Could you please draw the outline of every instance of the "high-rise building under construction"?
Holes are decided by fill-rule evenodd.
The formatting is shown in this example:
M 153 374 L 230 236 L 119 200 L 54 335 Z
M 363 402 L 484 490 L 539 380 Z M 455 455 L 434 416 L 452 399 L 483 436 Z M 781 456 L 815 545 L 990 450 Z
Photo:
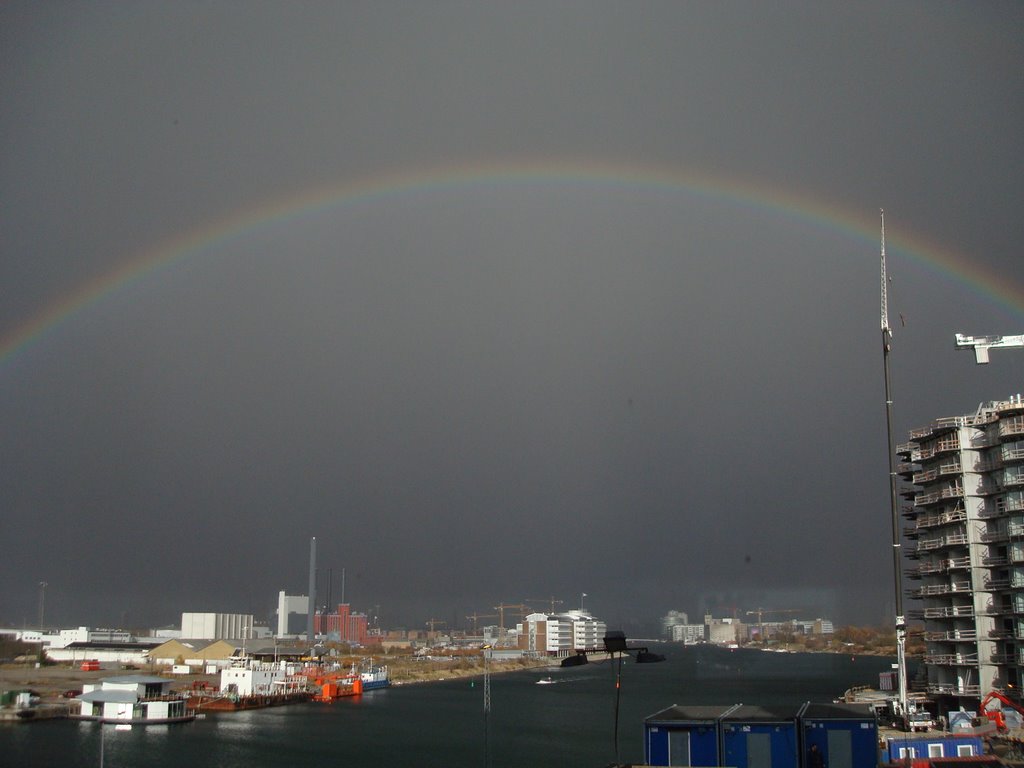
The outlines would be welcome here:
M 1024 400 L 1018 395 L 1007 400 L 982 404 L 974 414 L 938 419 L 924 428 L 911 430 L 909 442 L 896 447 L 901 463 L 897 471 L 907 484 L 901 513 L 911 522 L 904 530 L 911 567 L 905 572 L 913 580 L 906 594 L 920 601 L 921 607 L 906 612 L 912 624 L 923 622 L 928 696 L 937 702 L 939 711 L 977 708 L 979 701 L 993 690 L 1020 702 L 1024 656 Z

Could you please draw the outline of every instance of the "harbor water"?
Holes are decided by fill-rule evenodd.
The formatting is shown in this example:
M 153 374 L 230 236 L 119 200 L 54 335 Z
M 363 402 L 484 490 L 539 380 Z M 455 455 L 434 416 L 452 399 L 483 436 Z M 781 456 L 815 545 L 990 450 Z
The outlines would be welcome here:
M 102 725 L 104 767 L 262 768 L 274 766 L 435 766 L 449 768 L 604 766 L 614 762 L 642 762 L 643 718 L 674 704 L 793 704 L 831 701 L 853 685 L 877 685 L 880 672 L 890 669 L 892 658 L 833 654 L 793 654 L 701 647 L 658 646 L 667 656 L 666 663 L 637 664 L 627 658 L 622 666 L 618 702 L 618 757 L 616 753 L 616 663 L 606 662 L 567 669 L 555 668 L 496 675 L 491 678 L 491 710 L 485 714 L 483 680 L 460 679 L 389 688 L 327 704 L 313 703 L 214 715 L 187 724 L 135 727 L 129 732 Z M 101 726 L 96 723 L 61 720 L 0 728 L 0 763 L 12 766 L 91 768 L 100 764 Z M 538 680 L 551 676 L 551 684 L 537 685 Z

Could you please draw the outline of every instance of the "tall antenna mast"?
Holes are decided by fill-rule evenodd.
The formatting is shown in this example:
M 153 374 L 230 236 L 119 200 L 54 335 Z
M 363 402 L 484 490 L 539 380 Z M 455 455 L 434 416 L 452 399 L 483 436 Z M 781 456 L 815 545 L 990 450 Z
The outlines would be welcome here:
M 887 279 L 884 216 L 884 210 L 880 208 L 880 219 L 881 241 L 880 252 L 881 274 L 881 328 L 883 335 L 884 352 L 887 357 L 889 349 L 891 341 L 891 331 L 888 320 L 887 295 Z
M 904 720 L 904 728 L 908 723 L 907 687 L 905 650 L 906 642 L 906 623 L 903 608 L 902 570 L 902 549 L 900 537 L 895 445 L 893 431 L 891 383 L 889 360 L 891 349 L 892 334 L 888 319 L 887 294 L 888 282 L 886 266 L 884 211 L 880 209 L 881 241 L 880 252 L 881 274 L 881 331 L 882 335 L 889 473 L 895 600 L 895 630 L 897 646 L 898 701 L 899 715 Z

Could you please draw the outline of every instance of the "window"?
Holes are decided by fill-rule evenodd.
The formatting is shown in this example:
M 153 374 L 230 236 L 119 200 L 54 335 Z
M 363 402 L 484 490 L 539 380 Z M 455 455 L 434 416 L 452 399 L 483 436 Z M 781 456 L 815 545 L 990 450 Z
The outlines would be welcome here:
M 942 757 L 944 756 L 942 744 L 928 744 L 928 758 L 938 757 Z
M 969 744 L 962 745 L 957 745 L 957 757 L 974 756 L 974 749 L 973 745 Z

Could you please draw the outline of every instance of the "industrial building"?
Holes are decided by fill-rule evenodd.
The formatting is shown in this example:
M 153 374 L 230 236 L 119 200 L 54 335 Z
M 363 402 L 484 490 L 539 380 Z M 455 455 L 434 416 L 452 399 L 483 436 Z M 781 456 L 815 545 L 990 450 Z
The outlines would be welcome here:
M 181 619 L 181 636 L 187 638 L 212 640 L 226 638 L 245 638 L 253 636 L 254 618 L 252 614 L 232 614 L 184 612 Z
M 283 590 L 279 592 L 277 615 L 277 626 L 276 637 L 283 637 L 306 633 L 308 622 L 309 596 L 305 595 L 294 596 L 288 595 Z
M 898 472 L 906 483 L 902 513 L 910 524 L 903 531 L 909 542 L 907 554 L 913 565 L 905 572 L 915 582 L 906 594 L 920 601 L 922 607 L 907 611 L 907 619 L 923 621 L 926 647 L 927 694 L 938 703 L 938 711 L 976 710 L 980 699 L 994 690 L 1019 701 L 1021 696 L 1024 629 L 1024 402 L 1019 394 L 1004 401 L 984 403 L 972 414 L 938 419 L 926 427 L 910 431 L 910 440 L 896 448 L 901 461 Z
M 349 603 L 339 603 L 335 613 L 316 613 L 314 623 L 316 636 L 325 636 L 329 641 L 356 644 L 363 646 L 369 644 L 368 619 L 366 613 L 352 612 Z

